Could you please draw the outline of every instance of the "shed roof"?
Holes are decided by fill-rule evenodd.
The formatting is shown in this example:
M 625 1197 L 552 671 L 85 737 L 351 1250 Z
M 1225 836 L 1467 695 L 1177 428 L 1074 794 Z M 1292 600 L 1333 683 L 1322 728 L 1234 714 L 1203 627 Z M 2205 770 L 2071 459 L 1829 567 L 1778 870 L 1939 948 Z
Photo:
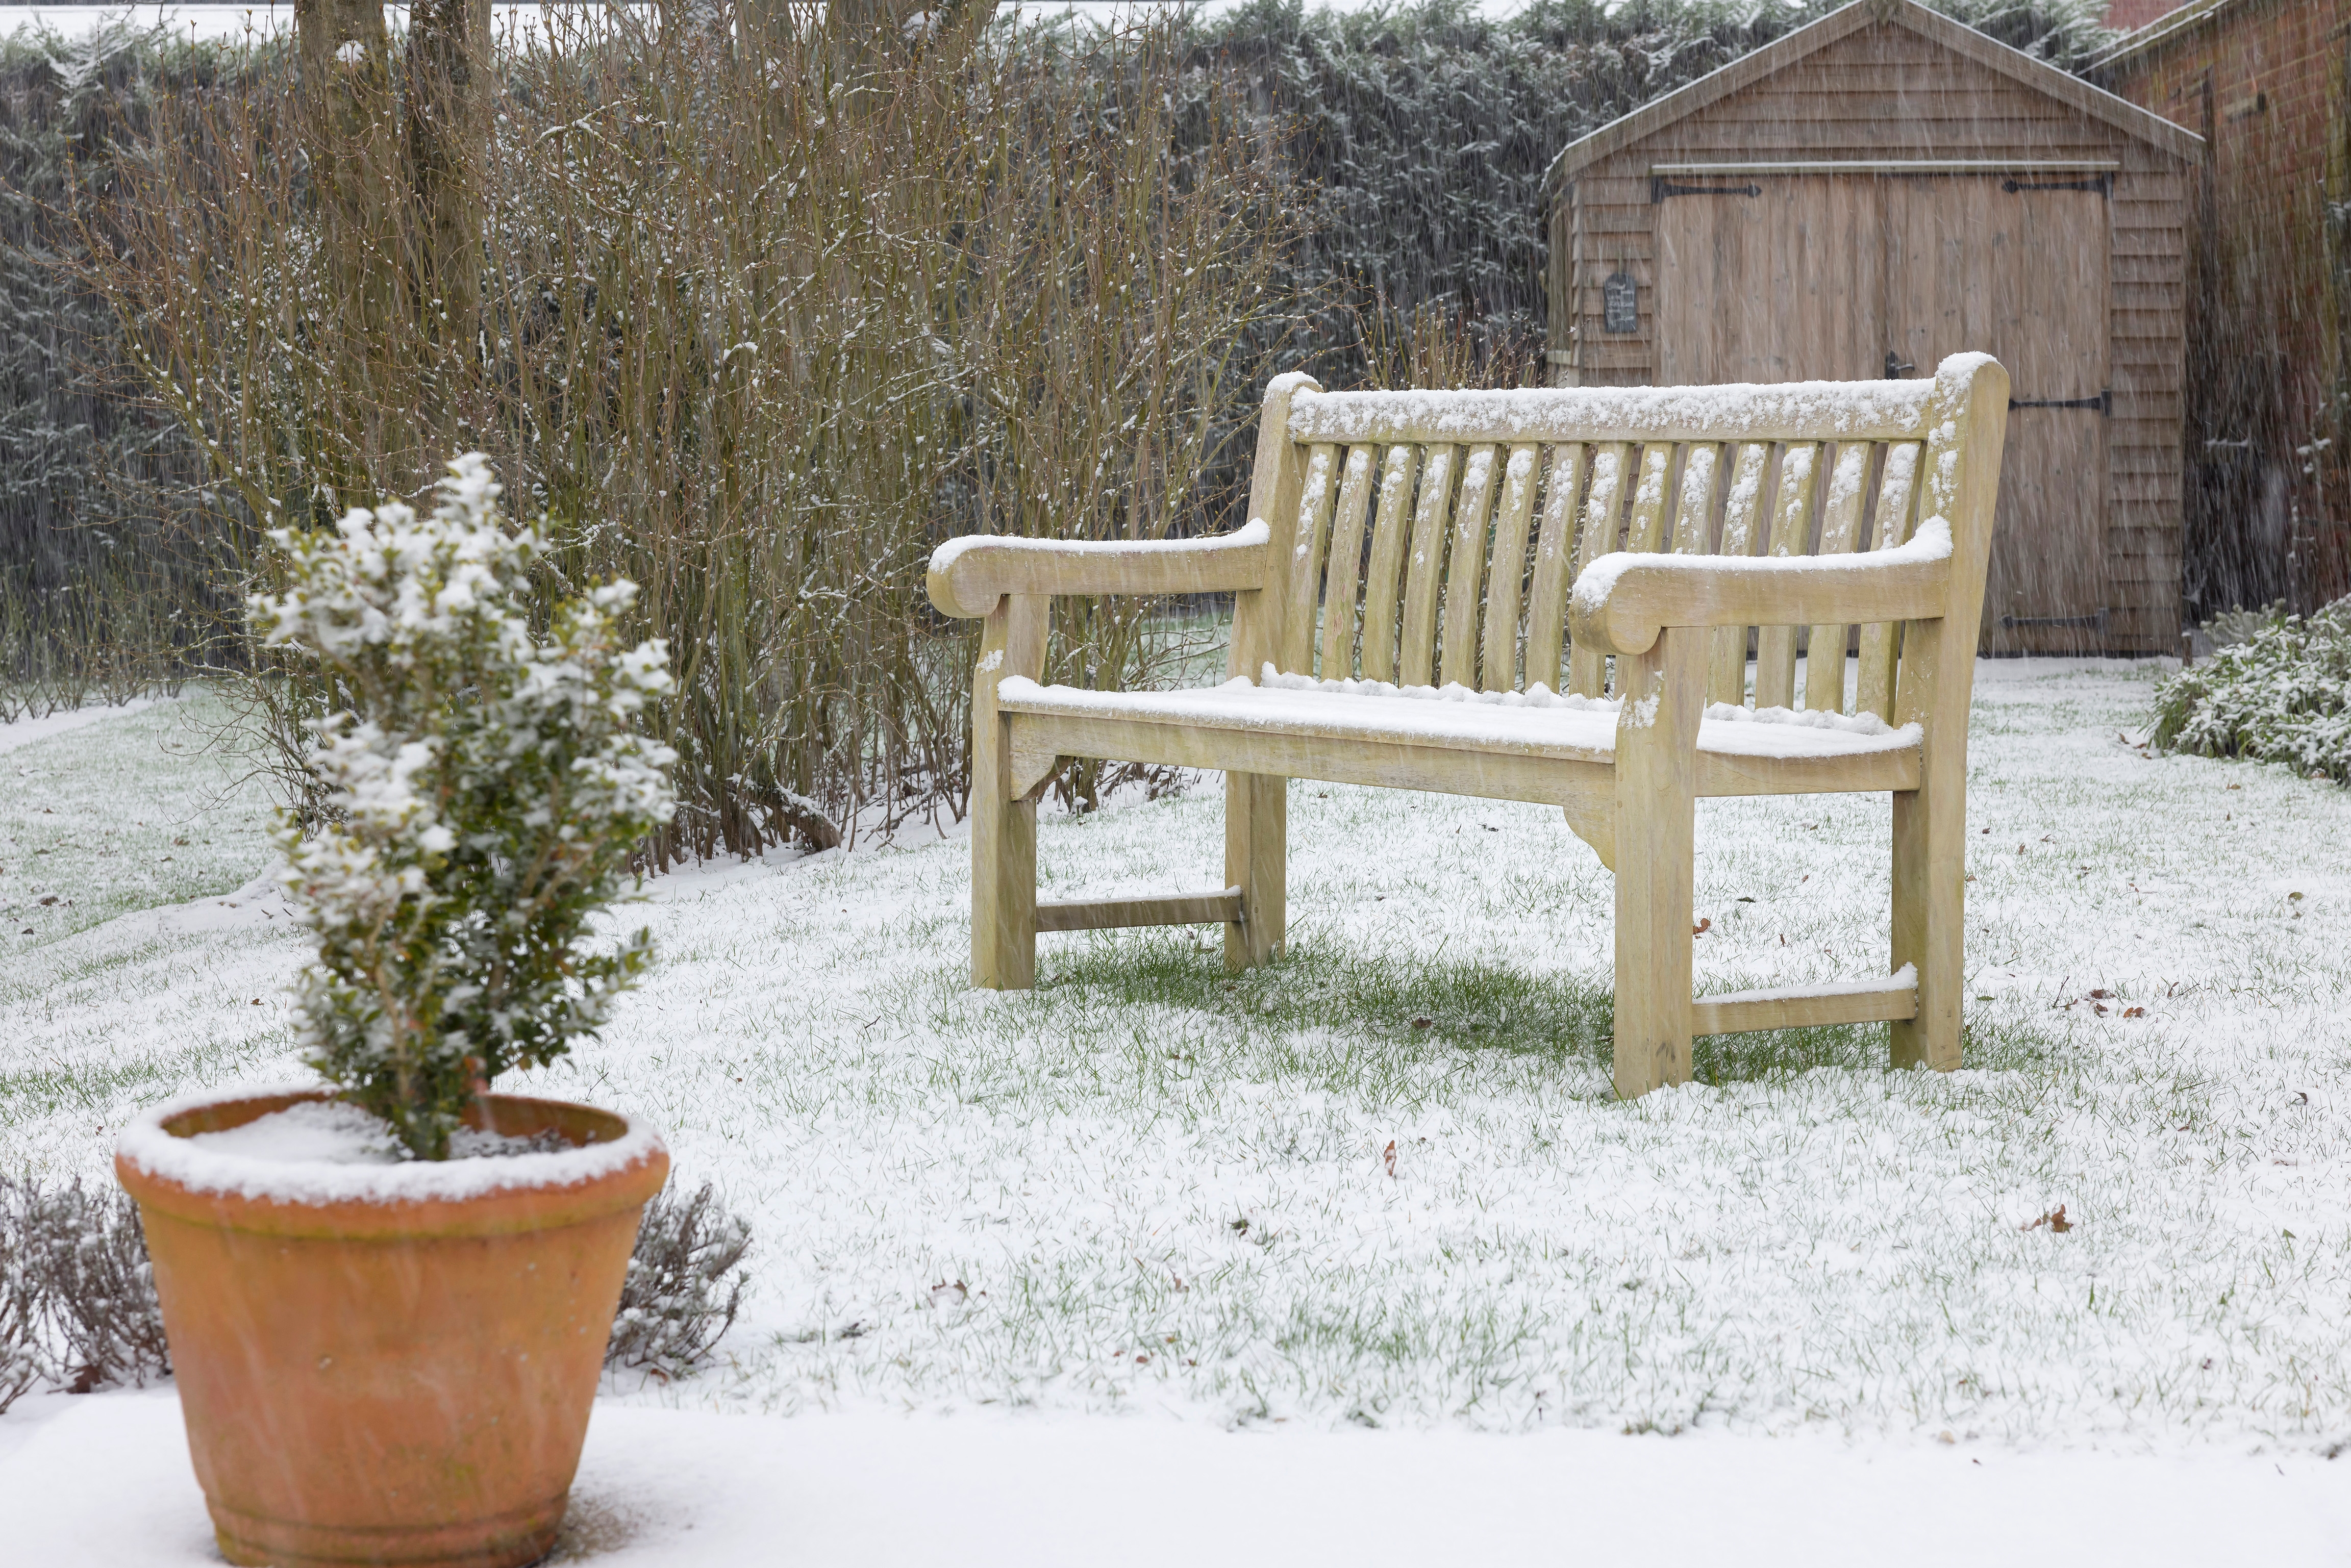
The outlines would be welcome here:
M 2164 118 L 1909 0 L 1857 0 L 1667 95 L 1568 145 L 1553 161 L 1546 180 L 1552 192 L 1584 166 L 1669 126 L 1868 26 L 1882 24 L 1905 27 L 1962 57 L 2005 75 L 2184 161 L 2201 161 L 2203 139 Z

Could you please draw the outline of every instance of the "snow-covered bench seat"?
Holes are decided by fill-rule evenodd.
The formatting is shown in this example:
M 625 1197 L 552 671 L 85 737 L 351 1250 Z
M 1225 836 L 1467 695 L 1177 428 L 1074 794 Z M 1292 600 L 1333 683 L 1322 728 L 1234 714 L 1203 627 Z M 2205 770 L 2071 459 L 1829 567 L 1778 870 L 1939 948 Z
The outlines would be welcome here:
M 1947 359 L 1932 380 L 1699 388 L 1326 393 L 1303 375 L 1278 377 L 1266 393 L 1248 526 L 1215 539 L 1111 544 L 967 537 L 934 553 L 928 590 L 941 612 L 986 621 L 973 691 L 973 977 L 982 987 L 1030 986 L 1039 931 L 1222 922 L 1231 967 L 1270 961 L 1284 941 L 1286 781 L 1304 778 L 1554 803 L 1615 874 L 1615 1087 L 1628 1096 L 1688 1077 L 1691 1034 L 1831 1022 L 1889 1021 L 1896 1064 L 1959 1064 L 1966 725 L 2008 397 L 2007 373 L 1986 356 Z M 1704 795 L 1889 791 L 1894 799 L 1892 931 L 1886 972 L 1845 984 L 1693 998 L 1690 945 L 1696 799 Z M 1227 776 L 1226 887 L 1207 893 L 1040 905 L 1035 896 L 1034 796 L 1069 756 L 1223 769 Z M 1233 593 L 1231 678 L 1213 688 L 1118 694 L 1040 685 L 1051 594 Z M 1848 639 L 1860 655 L 1851 696 L 1845 680 Z M 1799 690 L 1799 633 L 1813 651 Z
M 999 684 L 997 702 L 1010 722 L 1015 770 L 1054 768 L 1061 756 L 1098 754 L 1090 747 L 1070 747 L 1073 719 L 1132 727 L 1082 730 L 1122 759 L 1200 767 L 1188 754 L 1212 749 L 1228 766 L 1241 766 L 1251 742 L 1315 764 L 1304 776 L 1346 782 L 1397 783 L 1371 748 L 1379 747 L 1606 765 L 1613 763 L 1621 704 L 1614 699 L 1555 695 L 1540 685 L 1531 693 L 1483 694 L 1455 685 L 1443 689 L 1281 675 L 1267 664 L 1257 684 L 1239 677 L 1214 688 L 1115 694 L 1011 679 Z M 1916 786 L 1921 732 L 1916 724 L 1895 728 L 1869 713 L 1856 716 L 1713 704 L 1702 717 L 1697 737 L 1699 795 L 1814 792 L 1826 783 L 1841 789 L 1908 789 Z M 1519 770 L 1489 767 L 1486 778 L 1451 777 L 1447 792 L 1570 805 L 1598 790 L 1614 795 L 1611 777 L 1555 768 Z

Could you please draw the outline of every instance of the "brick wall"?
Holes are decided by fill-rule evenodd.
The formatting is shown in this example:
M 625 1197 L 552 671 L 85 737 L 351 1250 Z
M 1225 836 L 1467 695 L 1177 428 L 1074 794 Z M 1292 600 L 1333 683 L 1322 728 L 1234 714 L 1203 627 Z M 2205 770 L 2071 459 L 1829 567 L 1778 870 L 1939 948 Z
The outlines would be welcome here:
M 2333 400 L 2342 378 L 2342 244 L 2329 235 L 2328 204 L 2351 200 L 2346 161 L 2345 61 L 2351 37 L 2351 0 L 2227 0 L 2163 37 L 2107 63 L 2099 78 L 2110 89 L 2206 137 L 2210 152 L 2190 202 L 2186 596 L 2194 613 L 2288 596 L 2303 609 L 2351 591 L 2351 476 L 2335 446 L 2304 452 L 2317 439 L 2343 435 Z
M 2103 19 L 2106 26 L 2121 31 L 2135 30 L 2178 8 L 2184 0 L 2110 0 Z

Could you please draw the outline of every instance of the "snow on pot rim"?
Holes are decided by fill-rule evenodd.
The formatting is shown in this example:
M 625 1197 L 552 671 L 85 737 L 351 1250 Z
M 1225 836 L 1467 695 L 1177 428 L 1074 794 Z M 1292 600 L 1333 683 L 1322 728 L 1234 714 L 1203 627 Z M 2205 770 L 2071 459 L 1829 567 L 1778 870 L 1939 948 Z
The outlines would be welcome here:
M 227 1133 L 293 1106 L 337 1103 L 330 1089 L 308 1084 L 248 1087 L 189 1094 L 152 1106 L 128 1124 L 116 1144 L 116 1169 L 124 1186 L 141 1202 L 187 1218 L 277 1233 L 508 1231 L 574 1223 L 643 1199 L 658 1189 L 669 1166 L 665 1143 L 644 1119 L 569 1102 L 491 1094 L 485 1101 L 499 1133 L 525 1136 L 553 1130 L 574 1146 L 557 1151 L 373 1164 L 260 1155 L 217 1146 L 198 1134 Z

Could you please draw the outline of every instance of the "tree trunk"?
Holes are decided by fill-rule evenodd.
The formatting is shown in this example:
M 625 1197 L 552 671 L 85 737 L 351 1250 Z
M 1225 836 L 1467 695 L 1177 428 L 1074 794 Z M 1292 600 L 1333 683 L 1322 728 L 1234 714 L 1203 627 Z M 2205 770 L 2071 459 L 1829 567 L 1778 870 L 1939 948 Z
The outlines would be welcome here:
M 478 355 L 486 164 L 494 77 L 490 0 L 414 0 L 406 50 L 407 83 L 405 141 L 414 214 L 414 306 L 426 340 L 442 347 L 434 384 L 427 386 L 427 418 L 437 426 L 446 422 L 455 389 L 444 381 L 456 371 L 461 357 Z
M 325 241 L 343 268 L 344 298 L 338 302 L 345 329 L 381 334 L 398 304 L 402 230 L 389 62 L 389 40 L 380 0 L 297 0 L 298 50 L 307 156 Z

